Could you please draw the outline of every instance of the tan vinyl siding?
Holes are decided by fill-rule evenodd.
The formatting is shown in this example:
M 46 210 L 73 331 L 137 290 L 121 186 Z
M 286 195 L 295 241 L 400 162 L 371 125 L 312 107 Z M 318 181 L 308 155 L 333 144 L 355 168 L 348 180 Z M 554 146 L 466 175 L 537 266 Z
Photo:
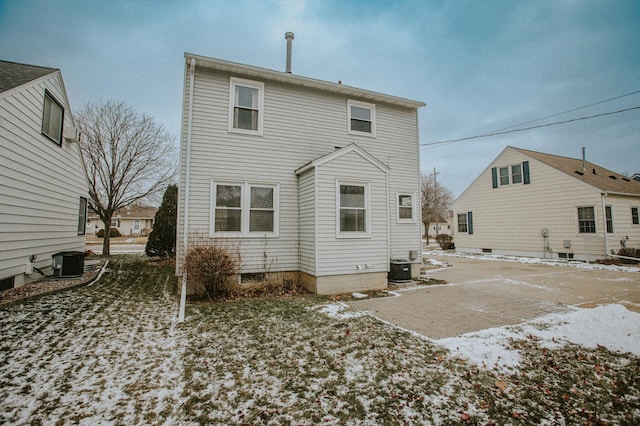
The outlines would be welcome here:
M 71 110 L 66 103 L 66 97 L 61 81 L 60 73 L 56 71 L 43 78 L 34 81 L 0 98 L 0 139 L 3 143 L 0 155 L 0 199 L 2 210 L 0 217 L 0 278 L 24 273 L 26 260 L 33 255 L 37 255 L 36 266 L 42 268 L 50 267 L 52 254 L 61 251 L 75 250 L 84 251 L 85 237 L 77 234 L 80 196 L 87 197 L 87 186 L 85 173 L 81 162 L 78 144 L 63 139 L 61 146 L 41 134 L 43 105 L 46 88 L 64 107 L 64 126 L 73 126 Z
M 493 253 L 523 255 L 558 258 L 558 253 L 573 253 L 576 259 L 587 259 L 592 260 L 605 254 L 603 211 L 600 191 L 572 177 L 508 147 L 470 186 L 454 203 L 454 226 L 455 242 L 457 250 L 478 252 L 484 249 L 491 249 Z M 521 163 L 529 160 L 531 183 L 527 185 L 519 184 L 492 188 L 491 168 Z M 630 224 L 630 201 L 618 196 L 607 196 L 604 203 L 613 207 L 615 233 L 608 236 L 612 241 L 629 228 L 623 226 L 624 220 L 621 215 L 627 214 Z M 577 208 L 581 206 L 594 206 L 596 218 L 596 234 L 583 234 L 578 231 Z M 457 215 L 473 211 L 473 235 L 457 232 Z M 548 229 L 548 237 L 544 238 L 541 233 L 542 229 Z M 564 248 L 565 240 L 570 241 L 571 248 Z

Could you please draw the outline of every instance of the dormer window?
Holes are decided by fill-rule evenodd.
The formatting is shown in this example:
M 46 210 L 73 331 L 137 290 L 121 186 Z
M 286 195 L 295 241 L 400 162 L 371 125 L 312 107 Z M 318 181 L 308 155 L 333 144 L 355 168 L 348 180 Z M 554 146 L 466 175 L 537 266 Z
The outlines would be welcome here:
M 350 100 L 348 102 L 348 133 L 375 137 L 375 105 L 368 103 Z

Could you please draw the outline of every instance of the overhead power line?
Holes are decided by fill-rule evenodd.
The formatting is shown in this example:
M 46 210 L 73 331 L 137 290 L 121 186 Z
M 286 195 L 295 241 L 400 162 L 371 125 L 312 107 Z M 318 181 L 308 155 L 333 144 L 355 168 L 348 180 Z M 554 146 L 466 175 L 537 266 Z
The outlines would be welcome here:
M 446 144 L 481 138 L 525 131 L 533 129 L 547 127 L 595 118 L 603 116 L 612 115 L 633 110 L 640 109 L 640 106 L 636 106 L 620 110 L 608 112 L 594 115 L 556 122 L 510 130 L 503 130 L 486 133 L 468 137 L 447 140 L 429 143 L 420 144 L 420 146 L 425 147 Z M 539 119 L 528 122 L 530 123 L 541 120 L 543 119 Z M 547 118 L 564 113 L 560 113 L 545 118 Z M 578 108 L 578 109 L 585 108 L 587 106 Z

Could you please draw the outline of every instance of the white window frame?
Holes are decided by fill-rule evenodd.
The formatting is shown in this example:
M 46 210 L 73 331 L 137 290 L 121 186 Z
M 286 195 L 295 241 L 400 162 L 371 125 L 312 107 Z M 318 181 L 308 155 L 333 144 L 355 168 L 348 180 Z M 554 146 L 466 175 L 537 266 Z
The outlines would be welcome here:
M 370 137 L 376 137 L 376 106 L 375 104 L 358 101 L 349 99 L 347 102 L 347 128 L 349 134 L 365 136 Z M 371 132 L 367 132 L 356 130 L 352 130 L 351 125 L 352 116 L 351 115 L 351 110 L 352 106 L 370 110 L 371 118 Z M 361 119 L 355 118 L 359 120 Z
M 264 99 L 264 83 L 255 81 L 238 78 L 234 77 L 230 77 L 229 102 L 229 113 L 228 130 L 229 132 L 262 136 L 263 134 Z M 258 90 L 258 104 L 257 108 L 258 112 L 257 125 L 257 130 L 242 129 L 234 127 L 235 100 L 236 86 L 246 87 Z
M 613 206 L 611 205 L 606 205 L 605 208 L 605 230 L 607 234 L 614 234 L 615 232 L 614 221 L 614 215 Z M 607 215 L 607 211 L 611 214 L 609 215 L 608 213 Z
M 370 181 L 348 180 L 342 180 L 338 179 L 336 182 L 336 238 L 344 239 L 345 238 L 371 238 L 371 217 L 370 194 Z M 341 210 L 340 189 L 341 185 L 352 186 L 359 186 L 364 187 L 364 194 L 365 224 L 365 231 L 341 231 L 340 224 L 340 214 Z
M 464 212 L 466 213 L 457 214 L 456 220 L 457 226 L 457 232 L 460 233 L 468 233 L 468 213 Z M 460 221 L 461 217 L 464 217 L 464 222 Z M 461 225 L 464 225 L 464 230 L 461 230 Z
M 640 207 L 638 206 L 632 206 L 630 207 L 631 211 L 631 225 L 634 226 L 639 226 L 640 224 Z M 639 223 L 634 223 L 633 220 L 633 212 L 634 208 L 636 212 L 636 218 L 638 222 Z
M 416 209 L 415 211 L 416 198 L 415 194 L 410 192 L 396 192 L 396 213 L 397 223 L 416 223 Z M 400 206 L 400 197 L 407 197 L 405 196 L 411 197 L 411 207 L 410 205 L 411 213 L 411 218 L 401 218 L 400 213 L 401 209 L 409 209 L 405 206 Z
M 279 194 L 280 184 L 260 182 L 245 182 L 219 181 L 211 180 L 211 187 L 209 236 L 212 238 L 225 237 L 236 238 L 240 237 L 245 238 L 275 238 L 279 237 Z M 237 186 L 241 187 L 241 202 L 240 206 L 241 216 L 241 222 L 240 231 L 215 231 L 215 216 L 217 188 L 219 185 L 226 186 Z M 250 231 L 251 194 L 251 187 L 273 188 L 273 231 L 269 232 Z
M 511 181 L 511 171 L 510 166 L 501 166 L 503 167 L 498 167 L 498 178 L 499 186 L 505 186 L 510 185 Z M 503 176 L 502 171 L 506 169 L 506 176 Z M 506 178 L 506 183 L 503 183 L 503 177 Z
M 575 209 L 576 226 L 578 235 L 597 235 L 598 231 L 597 208 L 593 205 L 578 205 Z M 594 218 L 593 220 L 594 224 L 594 232 L 581 232 L 580 227 L 580 222 L 579 209 L 583 208 L 590 208 L 593 210 Z
M 519 185 L 523 184 L 524 180 L 524 175 L 523 170 L 522 163 L 517 163 L 519 164 L 514 164 L 509 166 L 510 170 L 510 180 L 512 185 Z M 514 176 L 513 168 L 515 167 L 519 167 L 520 171 L 519 175 L 520 177 L 520 181 L 515 183 L 513 178 Z

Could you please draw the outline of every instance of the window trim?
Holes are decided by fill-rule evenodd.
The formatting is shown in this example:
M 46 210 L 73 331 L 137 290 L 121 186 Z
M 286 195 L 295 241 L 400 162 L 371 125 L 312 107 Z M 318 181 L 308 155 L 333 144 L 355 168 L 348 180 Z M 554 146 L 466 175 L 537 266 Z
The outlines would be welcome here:
M 43 135 L 58 145 L 62 147 L 64 124 L 65 107 L 57 100 L 49 90 L 45 89 L 45 92 L 43 100 L 43 110 L 41 126 L 41 134 Z M 57 136 L 48 134 L 48 129 L 45 129 L 45 120 L 47 105 L 47 100 L 49 100 L 53 106 L 54 105 L 60 108 L 61 112 L 59 133 Z
M 279 225 L 280 207 L 279 202 L 280 184 L 261 182 L 256 182 L 218 181 L 211 179 L 210 198 L 209 233 L 209 238 L 275 238 L 279 237 Z M 241 200 L 240 204 L 241 218 L 241 222 L 240 231 L 215 231 L 215 224 L 216 197 L 218 185 L 227 186 L 241 186 Z M 251 191 L 252 187 L 273 188 L 273 231 L 269 232 L 254 231 L 250 231 Z
M 357 135 L 376 138 L 376 106 L 375 104 L 349 99 L 347 101 L 347 130 L 348 134 Z M 369 109 L 371 114 L 371 132 L 367 132 L 351 129 L 351 123 L 352 118 L 351 115 L 351 110 L 352 106 L 358 107 L 360 108 Z M 355 118 L 354 119 L 358 120 L 360 119 Z M 361 121 L 365 121 L 367 120 L 359 120 Z
M 606 233 L 609 234 L 613 234 L 614 232 L 614 221 L 613 206 L 611 205 L 606 205 L 605 208 L 605 215 Z
M 466 212 L 464 213 L 458 213 L 457 216 L 457 232 L 460 233 L 468 233 L 468 213 Z M 464 217 L 464 223 L 461 222 L 461 217 Z M 461 225 L 464 225 L 464 230 L 461 230 Z
M 577 232 L 578 235 L 596 235 L 598 232 L 597 215 L 597 211 L 595 205 L 578 205 L 575 209 L 576 218 Z M 591 208 L 594 216 L 593 221 L 594 232 L 582 232 L 580 224 L 580 209 L 584 208 Z
M 336 179 L 336 238 L 340 239 L 371 238 L 371 217 L 370 194 L 370 181 L 350 180 L 346 180 Z M 340 213 L 341 209 L 340 196 L 340 187 L 343 186 L 359 186 L 364 187 L 364 194 L 365 224 L 365 231 L 341 231 L 340 224 Z
M 408 192 L 396 192 L 396 219 L 397 223 L 416 223 L 416 215 L 415 204 L 416 197 L 414 193 Z M 407 209 L 407 206 L 400 206 L 400 197 L 407 196 L 411 197 L 411 207 L 410 205 L 411 213 L 411 218 L 401 218 L 400 214 L 401 208 Z
M 229 93 L 228 130 L 230 132 L 251 135 L 263 136 L 264 98 L 264 90 L 265 84 L 261 82 L 234 77 L 230 77 Z M 242 129 L 234 127 L 235 106 L 235 90 L 236 86 L 248 87 L 258 90 L 258 117 L 257 130 Z
M 87 216 L 88 210 L 88 198 L 80 196 L 79 201 L 80 199 L 79 205 L 78 228 L 77 226 L 78 235 L 86 235 Z

